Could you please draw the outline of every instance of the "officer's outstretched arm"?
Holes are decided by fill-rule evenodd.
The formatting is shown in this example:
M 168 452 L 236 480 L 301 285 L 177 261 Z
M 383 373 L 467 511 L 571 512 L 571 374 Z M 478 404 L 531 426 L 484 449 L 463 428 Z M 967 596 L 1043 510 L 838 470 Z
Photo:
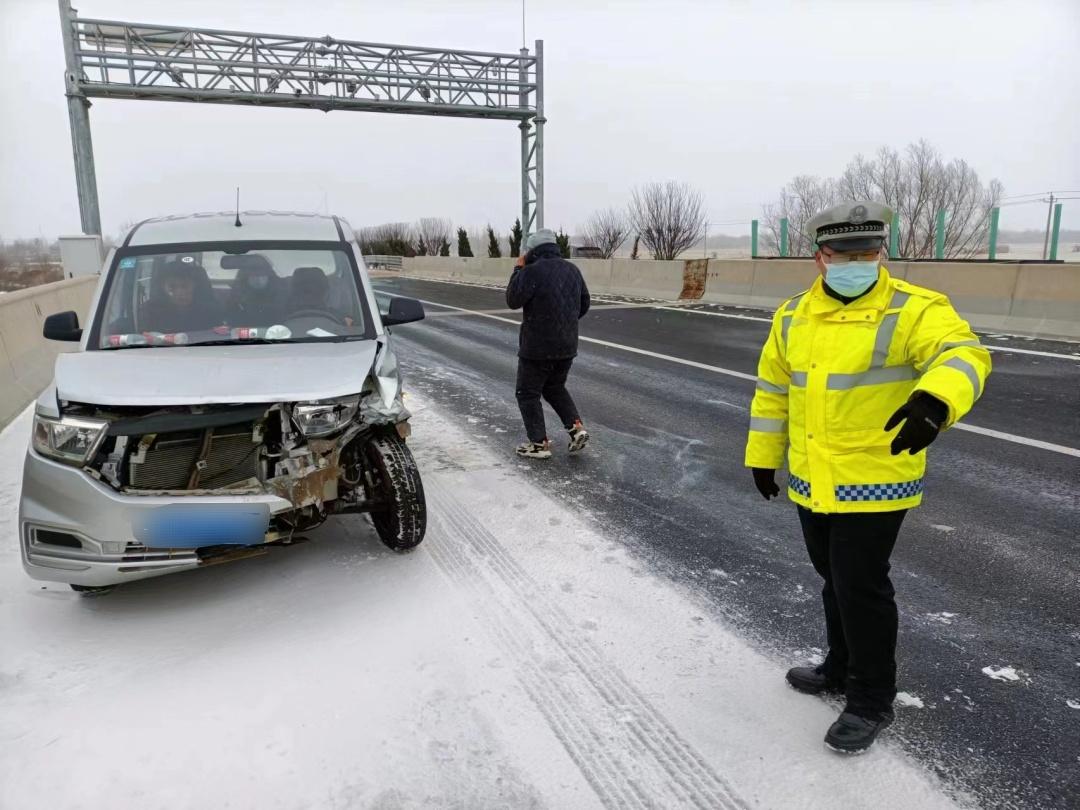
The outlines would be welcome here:
M 752 401 L 749 434 L 745 456 L 745 467 L 774 470 L 783 465 L 788 442 L 788 394 L 791 378 L 791 370 L 786 359 L 786 346 L 782 343 L 782 307 L 774 317 L 770 333 L 760 355 L 756 391 Z
M 966 415 L 981 395 L 991 370 L 990 354 L 982 345 L 965 320 L 961 318 L 946 298 L 943 296 L 934 300 L 924 309 L 910 334 L 908 345 L 909 361 L 922 373 L 914 391 L 924 391 L 947 405 L 949 410 L 946 426 L 950 426 Z

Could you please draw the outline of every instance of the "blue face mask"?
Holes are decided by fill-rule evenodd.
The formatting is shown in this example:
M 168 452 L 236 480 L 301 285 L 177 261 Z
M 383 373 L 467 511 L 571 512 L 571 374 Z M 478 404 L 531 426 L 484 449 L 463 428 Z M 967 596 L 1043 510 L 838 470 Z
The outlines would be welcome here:
M 826 264 L 825 283 L 834 291 L 840 295 L 849 298 L 857 297 L 869 289 L 878 280 L 879 272 L 879 261 L 853 261 L 845 264 Z

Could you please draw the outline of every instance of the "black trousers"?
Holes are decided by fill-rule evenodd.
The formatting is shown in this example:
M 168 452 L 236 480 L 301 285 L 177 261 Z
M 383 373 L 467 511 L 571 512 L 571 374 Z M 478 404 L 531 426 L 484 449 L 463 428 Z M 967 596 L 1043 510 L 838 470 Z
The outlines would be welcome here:
M 824 581 L 822 593 L 829 650 L 823 668 L 831 676 L 845 682 L 848 710 L 871 715 L 890 710 L 896 695 L 896 649 L 898 618 L 893 586 L 889 577 L 889 559 L 907 510 L 878 513 L 816 514 L 799 506 L 798 510 L 806 545 L 814 568 Z
M 566 388 L 566 381 L 574 358 L 544 361 L 519 358 L 515 393 L 529 440 L 533 442 L 542 442 L 547 436 L 541 397 L 549 403 L 567 429 L 571 428 L 579 416 L 575 403 Z

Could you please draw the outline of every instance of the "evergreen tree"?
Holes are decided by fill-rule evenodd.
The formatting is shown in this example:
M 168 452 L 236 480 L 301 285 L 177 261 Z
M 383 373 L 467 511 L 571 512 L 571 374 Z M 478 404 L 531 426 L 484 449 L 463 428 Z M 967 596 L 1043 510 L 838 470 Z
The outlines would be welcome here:
M 449 240 L 443 238 L 439 246 L 438 251 L 438 255 L 444 257 L 450 257 L 450 250 L 451 246 Z
M 459 227 L 457 233 L 457 252 L 459 257 L 473 257 L 473 253 L 466 230 L 462 227 Z
M 634 238 L 632 250 L 630 258 L 633 260 L 637 260 L 639 257 L 639 248 L 640 236 L 638 233 Z
M 521 252 L 521 248 L 523 237 L 523 233 L 521 225 L 520 218 L 517 218 L 511 231 L 509 240 L 510 244 L 510 254 L 515 257 L 519 256 Z
M 498 238 L 490 225 L 487 226 L 488 237 L 488 258 L 500 258 L 502 256 Z
M 563 258 L 570 258 L 571 254 L 570 241 L 570 237 L 561 230 L 556 235 L 556 243 L 560 251 Z
M 417 255 L 422 256 L 428 256 L 428 248 L 422 236 L 418 237 Z

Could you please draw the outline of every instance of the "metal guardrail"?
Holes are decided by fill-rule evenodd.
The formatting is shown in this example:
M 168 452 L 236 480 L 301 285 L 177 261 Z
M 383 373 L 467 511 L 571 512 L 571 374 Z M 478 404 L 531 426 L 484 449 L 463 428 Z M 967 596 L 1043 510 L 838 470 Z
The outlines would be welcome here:
M 399 256 L 381 255 L 372 255 L 370 256 L 364 256 L 364 262 L 370 268 L 374 268 L 390 270 L 402 270 L 403 266 L 403 257 Z

